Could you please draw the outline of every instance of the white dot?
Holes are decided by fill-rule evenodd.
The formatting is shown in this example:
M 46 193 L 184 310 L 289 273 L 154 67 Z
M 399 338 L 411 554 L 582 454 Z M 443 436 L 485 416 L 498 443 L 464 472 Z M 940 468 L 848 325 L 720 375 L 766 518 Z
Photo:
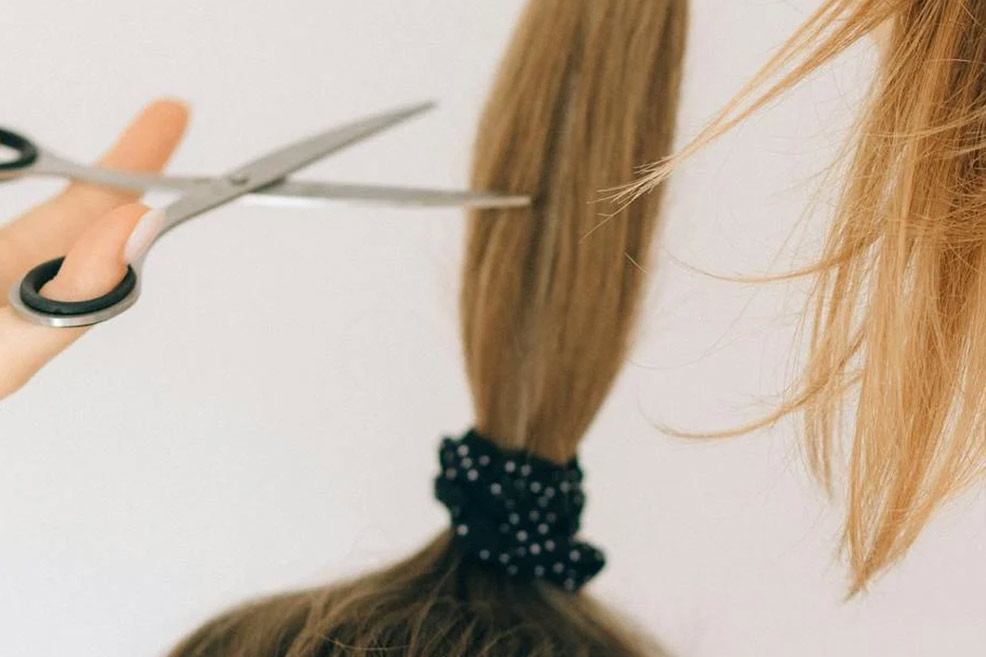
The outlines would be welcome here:
M 573 561 L 579 561 L 581 557 L 581 554 L 576 550 L 572 550 L 569 555 L 570 559 Z
M 548 534 L 549 530 L 548 524 L 542 523 L 538 525 L 538 532 L 543 535 L 544 535 Z
M 539 544 L 535 543 L 530 546 L 530 551 L 532 555 L 536 555 L 540 554 L 541 550 L 541 548 Z
M 490 558 L 490 554 L 489 550 L 485 549 L 481 549 L 478 554 L 480 559 L 484 561 L 488 560 Z
M 499 495 L 502 491 L 502 486 L 498 483 L 495 483 L 491 484 L 490 489 L 491 493 L 495 495 Z
M 471 458 L 466 457 L 462 459 L 460 465 L 464 468 L 469 468 L 471 467 L 473 463 Z
M 540 578 L 541 577 L 545 574 L 545 569 L 543 566 L 537 565 L 539 566 L 535 566 L 534 571 L 535 576 Z
M 514 472 L 516 468 L 516 465 L 514 461 L 510 460 L 509 460 L 505 463 L 504 467 L 507 472 Z
M 481 455 L 478 460 L 480 465 L 485 466 L 489 465 L 490 461 L 490 457 L 486 455 Z
M 521 473 L 523 476 L 527 476 L 531 474 L 531 466 L 527 464 L 524 464 L 521 468 Z
M 509 565 L 506 570 L 508 574 L 512 576 L 517 574 L 518 572 L 518 567 L 515 565 Z
M 546 487 L 544 493 L 548 498 L 552 498 L 555 494 L 555 492 L 554 488 L 549 486 L 550 487 Z
M 517 539 L 520 541 L 526 541 L 528 538 L 528 533 L 524 530 L 519 530 L 516 534 Z
M 510 556 L 506 553 L 501 553 L 499 556 L 499 560 L 500 562 L 505 564 L 509 562 L 510 560 Z
M 447 479 L 453 479 L 457 476 L 457 472 L 454 468 L 450 468 L 446 470 L 445 475 Z
M 567 481 L 563 481 L 559 486 L 559 487 L 562 492 L 568 492 L 568 491 L 570 487 L 569 483 Z
M 573 591 L 575 588 L 575 584 L 574 580 L 570 579 L 566 579 L 563 586 L 566 590 Z
M 553 566 L 552 568 L 555 573 L 562 573 L 564 570 L 564 565 L 560 562 L 556 562 Z
M 458 446 L 457 451 L 460 456 L 467 456 L 469 453 L 469 447 L 466 445 L 462 445 Z
M 535 521 L 539 519 L 540 515 L 540 513 L 536 510 L 532 510 L 529 514 L 530 519 Z
M 460 536 L 464 536 L 468 534 L 469 530 L 467 525 L 461 524 L 463 525 L 458 525 L 456 529 L 456 533 Z
M 549 502 L 547 498 L 543 497 L 539 497 L 541 498 L 538 498 L 538 505 L 543 508 L 547 507 Z
M 508 517 L 509 522 L 512 524 L 518 524 L 520 519 L 519 515 L 516 513 L 510 513 Z
M 541 489 L 541 485 L 539 482 L 535 481 L 531 483 L 530 488 L 531 492 L 536 493 L 538 493 Z
M 545 541 L 545 548 L 549 551 L 553 551 L 555 548 L 555 543 L 554 541 L 549 539 L 550 540 Z
M 470 481 L 474 481 L 478 479 L 479 473 L 475 470 L 469 470 L 467 473 L 467 477 Z

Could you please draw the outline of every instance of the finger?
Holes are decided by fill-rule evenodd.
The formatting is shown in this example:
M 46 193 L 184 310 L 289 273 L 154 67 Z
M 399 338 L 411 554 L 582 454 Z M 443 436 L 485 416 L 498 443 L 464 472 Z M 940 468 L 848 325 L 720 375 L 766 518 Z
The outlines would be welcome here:
M 67 254 L 57 276 L 40 289 L 43 296 L 60 301 L 76 301 L 90 299 L 108 293 L 121 281 L 127 271 L 127 263 L 124 256 L 124 247 L 139 220 L 148 211 L 147 207 L 139 204 L 120 206 L 95 223 L 83 233 Z
M 118 206 L 136 199 L 138 195 L 80 183 L 73 183 L 61 194 L 35 208 L 0 230 L 0 289 L 6 289 L 12 280 L 34 265 L 64 254 L 91 222 Z M 152 172 L 162 169 L 179 142 L 187 123 L 187 109 L 179 101 L 163 100 L 152 103 L 143 110 L 102 159 L 102 165 L 121 170 Z
M 158 172 L 165 166 L 181 139 L 187 126 L 188 116 L 187 106 L 178 100 L 163 99 L 154 102 L 145 107 L 118 138 L 115 144 L 99 161 L 99 165 L 112 170 L 140 172 Z M 65 192 L 70 201 L 83 200 L 92 210 L 98 217 L 121 204 L 135 202 L 140 196 L 140 192 L 129 192 L 75 181 Z
M 57 276 L 44 286 L 41 291 L 44 296 L 60 301 L 79 301 L 98 297 L 111 291 L 121 280 L 126 271 L 125 250 L 129 251 L 128 240 L 132 234 L 138 236 L 141 231 L 134 229 L 148 208 L 135 204 L 120 207 L 94 223 L 83 233 L 69 251 Z M 86 328 L 51 328 L 31 324 L 18 317 L 10 307 L 0 308 L 0 399 L 22 387 L 41 367 L 82 335 Z

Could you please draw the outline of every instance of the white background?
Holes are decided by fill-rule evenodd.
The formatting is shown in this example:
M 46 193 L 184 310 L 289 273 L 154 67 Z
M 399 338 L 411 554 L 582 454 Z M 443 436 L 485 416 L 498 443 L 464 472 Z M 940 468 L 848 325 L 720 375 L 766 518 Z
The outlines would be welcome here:
M 437 438 L 467 428 L 471 418 L 458 347 L 456 306 L 462 218 L 457 210 L 417 211 L 339 204 L 318 208 L 274 208 L 240 203 L 211 213 L 162 240 L 148 262 L 143 300 L 131 312 L 93 332 L 0 408 L 0 651 L 3 657 L 129 657 L 157 655 L 211 614 L 250 596 L 318 583 L 405 555 L 445 524 L 443 509 L 429 497 Z M 863 597 L 844 603 L 845 570 L 836 553 L 840 506 L 824 501 L 801 467 L 794 421 L 739 439 L 710 444 L 669 439 L 652 425 L 661 421 L 687 429 L 721 429 L 770 409 L 796 363 L 795 328 L 805 284 L 745 285 L 715 281 L 676 264 L 676 260 L 728 274 L 763 274 L 811 258 L 832 197 L 817 194 L 820 178 L 850 121 L 874 58 L 867 43 L 680 170 L 666 206 L 667 225 L 638 349 L 586 440 L 583 452 L 590 494 L 585 536 L 607 548 L 611 562 L 591 590 L 637 620 L 681 656 L 966 656 L 986 654 L 986 513 L 978 490 L 941 513 L 903 563 Z M 344 119 L 433 97 L 442 103 L 435 113 L 311 168 L 306 177 L 443 186 L 464 185 L 474 125 L 494 68 L 522 3 L 449 0 L 309 0 L 29 2 L 4 3 L 0 122 L 29 132 L 70 156 L 94 158 L 143 102 L 159 94 L 183 96 L 194 105 L 193 125 L 171 171 L 217 173 L 271 147 Z M 819 0 L 694 0 L 681 135 L 695 132 Z M 20 182 L 0 189 L 0 216 L 10 217 L 59 187 L 55 182 Z M 808 203 L 821 200 L 809 229 L 785 244 Z

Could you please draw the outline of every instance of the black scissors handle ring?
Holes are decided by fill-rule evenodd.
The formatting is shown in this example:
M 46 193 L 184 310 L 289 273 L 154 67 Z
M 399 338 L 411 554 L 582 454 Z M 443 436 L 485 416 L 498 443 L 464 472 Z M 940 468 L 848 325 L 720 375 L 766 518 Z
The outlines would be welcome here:
M 18 157 L 12 160 L 0 162 L 0 172 L 7 171 L 14 171 L 27 168 L 33 164 L 39 157 L 39 150 L 34 143 L 25 137 L 15 132 L 6 129 L 0 128 L 0 145 L 11 148 L 17 152 Z
M 89 300 L 74 302 L 56 301 L 41 295 L 40 291 L 42 287 L 56 276 L 64 260 L 63 256 L 43 263 L 33 268 L 21 279 L 19 290 L 21 302 L 32 310 L 52 316 L 67 317 L 86 315 L 108 309 L 123 301 L 134 291 L 137 283 L 137 276 L 133 267 L 128 265 L 127 271 L 121 282 L 107 294 Z

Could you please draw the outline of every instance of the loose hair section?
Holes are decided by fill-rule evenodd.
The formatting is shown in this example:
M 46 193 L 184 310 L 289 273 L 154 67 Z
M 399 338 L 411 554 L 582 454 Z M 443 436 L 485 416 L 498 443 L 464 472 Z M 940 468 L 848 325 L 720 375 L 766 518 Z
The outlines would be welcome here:
M 617 216 L 605 217 L 608 207 L 596 203 L 600 190 L 632 180 L 636 165 L 665 156 L 670 148 L 685 32 L 685 0 L 530 0 L 511 41 L 479 129 L 473 181 L 477 189 L 494 189 L 534 195 L 532 209 L 476 212 L 470 218 L 461 302 L 465 357 L 480 432 L 503 448 L 518 448 L 560 464 L 569 461 L 625 358 L 657 215 L 657 195 Z M 666 654 L 628 630 L 585 594 L 572 594 L 553 584 L 517 579 L 470 558 L 446 530 L 422 550 L 401 562 L 342 584 L 267 599 L 237 609 L 203 626 L 171 653 L 171 657 L 617 657 Z
M 986 0 L 828 0 L 700 136 L 677 155 L 656 165 L 632 193 L 663 180 L 674 164 L 711 141 L 887 21 L 892 21 L 880 70 L 853 138 L 846 185 L 819 262 L 799 273 L 815 275 L 816 281 L 806 314 L 813 327 L 806 370 L 787 403 L 775 415 L 744 430 L 763 425 L 793 411 L 805 411 L 808 459 L 819 477 L 828 487 L 839 448 L 838 435 L 849 392 L 858 393 L 850 445 L 844 542 L 852 572 L 852 592 L 860 591 L 875 574 L 904 555 L 938 507 L 982 474 L 986 456 L 986 125 Z

